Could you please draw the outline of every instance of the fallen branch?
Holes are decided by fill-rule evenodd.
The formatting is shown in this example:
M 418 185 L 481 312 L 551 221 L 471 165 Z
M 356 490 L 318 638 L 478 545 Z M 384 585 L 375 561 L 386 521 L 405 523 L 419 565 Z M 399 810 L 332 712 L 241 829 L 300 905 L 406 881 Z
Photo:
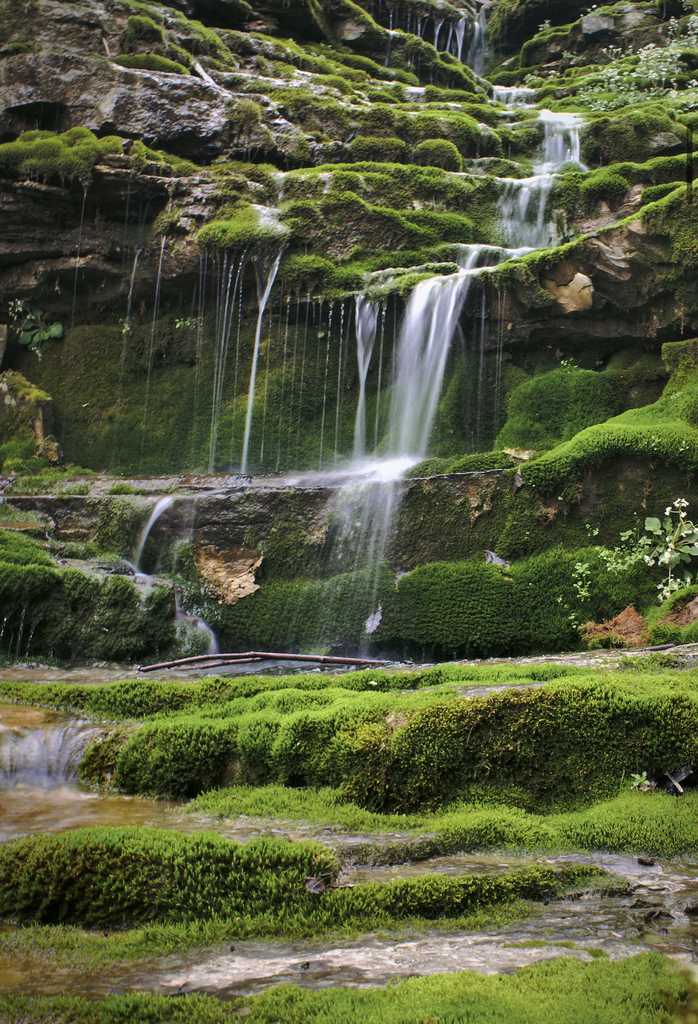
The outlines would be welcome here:
M 365 658 L 355 658 L 328 656 L 262 652 L 247 652 L 236 654 L 215 654 L 195 656 L 144 666 L 137 666 L 137 672 L 148 672 L 161 669 L 177 668 L 183 666 L 196 666 L 207 667 L 263 660 L 288 660 L 324 664 L 386 666 L 392 664 L 390 661 Z

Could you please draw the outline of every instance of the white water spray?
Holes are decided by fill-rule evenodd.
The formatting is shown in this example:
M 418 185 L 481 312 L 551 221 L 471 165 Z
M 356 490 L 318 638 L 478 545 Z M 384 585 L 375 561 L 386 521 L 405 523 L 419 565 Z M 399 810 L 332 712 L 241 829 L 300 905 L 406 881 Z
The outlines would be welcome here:
M 355 316 L 357 347 L 357 359 L 359 371 L 359 395 L 356 415 L 354 435 L 354 459 L 361 459 L 365 453 L 366 429 L 365 394 L 366 386 L 366 380 L 375 342 L 379 308 L 379 304 L 368 300 L 365 296 L 359 295 L 356 299 L 356 311 Z
M 150 516 L 140 535 L 138 545 L 133 560 L 134 567 L 138 570 L 145 545 L 152 528 L 159 519 L 173 504 L 175 500 L 173 496 L 167 496 L 159 499 L 154 506 Z
M 247 406 L 241 464 L 241 472 L 245 473 L 247 469 L 247 461 L 253 411 L 255 386 L 263 320 L 269 298 L 278 270 L 282 254 L 279 252 L 265 271 L 260 260 L 255 262 L 255 269 L 257 280 L 258 312 Z

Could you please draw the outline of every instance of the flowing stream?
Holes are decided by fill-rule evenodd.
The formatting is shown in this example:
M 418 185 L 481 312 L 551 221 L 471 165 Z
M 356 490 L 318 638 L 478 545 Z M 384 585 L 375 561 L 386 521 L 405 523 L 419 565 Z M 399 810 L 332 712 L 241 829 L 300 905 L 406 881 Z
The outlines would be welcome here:
M 96 997 L 115 992 L 150 991 L 174 995 L 183 992 L 203 992 L 224 999 L 258 992 L 284 981 L 315 989 L 336 985 L 370 986 L 412 976 L 466 970 L 490 974 L 512 971 L 524 965 L 559 956 L 624 958 L 651 948 L 685 963 L 698 963 L 698 863 L 691 858 L 659 859 L 652 866 L 640 865 L 634 856 L 606 854 L 531 855 L 465 853 L 373 867 L 360 863 L 368 851 L 380 863 L 382 847 L 410 841 L 410 833 L 356 834 L 334 826 L 249 818 L 222 820 L 185 812 L 178 803 L 82 791 L 74 779 L 79 758 L 100 727 L 57 712 L 3 705 L 0 709 L 0 842 L 26 834 L 60 831 L 90 825 L 137 825 L 187 831 L 211 828 L 241 843 L 260 836 L 316 840 L 335 848 L 344 864 L 343 882 L 384 884 L 425 875 L 495 874 L 528 864 L 557 865 L 580 863 L 601 866 L 620 880 L 616 895 L 588 891 L 534 906 L 530 919 L 474 932 L 441 929 L 393 937 L 370 934 L 354 940 L 281 942 L 242 941 L 129 963 L 100 964 L 95 968 L 64 967 L 54 972 L 26 953 L 0 954 L 0 994 L 50 995 L 72 993 Z M 0 928 L 0 943 L 15 930 L 9 925 Z

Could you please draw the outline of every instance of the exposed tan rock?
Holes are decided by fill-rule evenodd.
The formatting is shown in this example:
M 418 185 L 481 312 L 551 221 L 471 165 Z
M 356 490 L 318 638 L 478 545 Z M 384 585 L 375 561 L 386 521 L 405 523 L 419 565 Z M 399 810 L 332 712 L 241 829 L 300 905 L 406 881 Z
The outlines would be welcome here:
M 581 272 L 577 272 L 569 283 L 560 285 L 549 279 L 544 279 L 544 284 L 562 307 L 566 313 L 578 312 L 592 308 L 594 288 L 591 279 Z
M 220 551 L 208 544 L 195 548 L 195 559 L 197 567 L 209 590 L 219 601 L 231 605 L 258 590 L 259 586 L 255 581 L 255 572 L 262 562 L 262 556 L 252 549 L 238 548 Z

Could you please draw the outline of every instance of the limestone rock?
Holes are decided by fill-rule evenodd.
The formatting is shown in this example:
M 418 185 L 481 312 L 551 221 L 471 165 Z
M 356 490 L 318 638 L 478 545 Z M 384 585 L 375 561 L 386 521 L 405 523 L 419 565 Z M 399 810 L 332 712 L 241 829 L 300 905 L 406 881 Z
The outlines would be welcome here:
M 209 590 L 219 601 L 231 605 L 258 590 L 259 586 L 255 581 L 255 572 L 262 562 L 262 556 L 252 549 L 239 548 L 221 552 L 209 545 L 196 548 L 195 555 L 196 565 Z
M 544 282 L 546 287 L 556 299 L 566 313 L 578 312 L 592 308 L 594 289 L 591 279 L 584 274 L 577 272 L 568 284 L 558 284 L 553 280 L 546 278 Z
M 682 146 L 681 140 L 672 132 L 671 131 L 661 132 L 649 138 L 646 142 L 646 148 L 651 155 Z
M 608 16 L 590 13 L 581 19 L 581 25 L 582 33 L 587 36 L 594 35 L 604 32 L 610 32 L 614 30 L 614 19 Z

